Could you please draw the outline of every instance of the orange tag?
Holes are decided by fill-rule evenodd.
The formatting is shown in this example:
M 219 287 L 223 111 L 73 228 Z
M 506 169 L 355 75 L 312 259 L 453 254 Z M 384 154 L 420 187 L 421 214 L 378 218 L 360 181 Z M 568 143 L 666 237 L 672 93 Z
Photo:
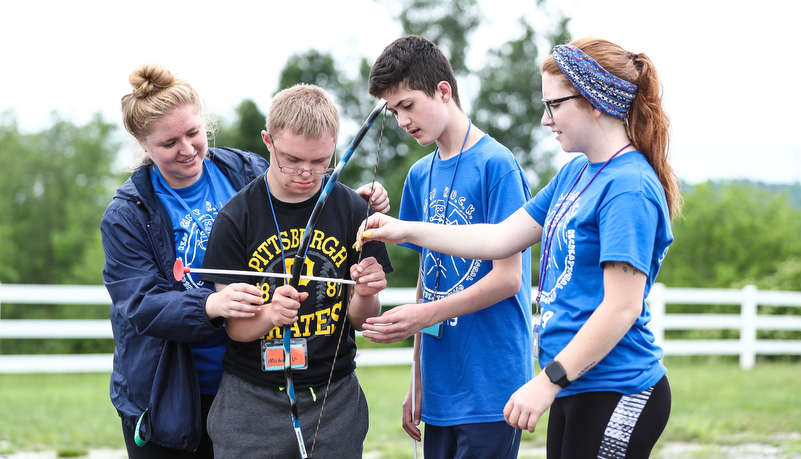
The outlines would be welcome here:
M 262 352 L 262 371 L 273 371 L 284 370 L 284 349 L 282 340 L 262 340 L 261 344 Z M 308 368 L 307 345 L 305 337 L 300 339 L 290 339 L 290 348 L 291 368 L 304 370 Z

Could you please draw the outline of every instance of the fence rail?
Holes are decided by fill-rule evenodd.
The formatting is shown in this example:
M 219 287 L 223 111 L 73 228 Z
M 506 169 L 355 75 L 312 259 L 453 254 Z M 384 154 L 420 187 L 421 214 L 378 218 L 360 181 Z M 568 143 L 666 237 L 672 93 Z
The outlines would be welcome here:
M 666 355 L 739 355 L 740 366 L 746 370 L 754 367 L 757 355 L 801 355 L 801 340 L 757 339 L 757 330 L 782 330 L 801 331 L 801 316 L 760 314 L 759 306 L 778 306 L 801 307 L 801 292 L 761 291 L 752 286 L 747 286 L 742 289 L 708 289 L 668 288 L 661 284 L 655 284 L 647 300 L 654 317 L 649 326 Z M 68 338 L 90 339 L 113 338 L 110 322 L 106 320 L 36 320 L 2 319 L 2 304 L 110 305 L 110 299 L 104 286 L 73 286 L 18 284 L 0 284 L 0 339 L 45 339 Z M 80 354 L 76 355 L 0 355 L 0 373 L 51 373 L 110 372 L 112 367 L 112 354 Z M 358 361 L 359 366 L 411 364 L 411 348 L 361 349 Z M 739 330 L 739 339 L 713 340 L 665 339 L 665 330 L 724 329 Z M 382 305 L 392 306 L 414 302 L 415 288 L 389 288 L 380 293 Z M 704 313 L 704 305 L 740 305 L 740 314 L 716 314 Z M 689 304 L 698 306 L 698 313 L 688 314 L 665 313 L 667 304 Z
M 649 326 L 655 336 L 656 341 L 664 350 L 666 355 L 739 355 L 740 366 L 745 369 L 753 368 L 757 355 L 801 355 L 801 340 L 757 339 L 757 330 L 788 330 L 801 331 L 801 316 L 760 314 L 758 306 L 778 306 L 801 307 L 801 292 L 774 291 L 760 290 L 750 285 L 740 289 L 709 289 L 669 288 L 657 283 L 653 287 L 647 300 L 654 319 Z M 665 339 L 665 330 L 686 330 L 691 329 L 739 329 L 739 339 L 717 340 L 691 340 Z M 727 304 L 740 305 L 740 314 L 666 314 L 666 304 L 719 305 Z M 699 312 L 703 312 L 703 308 L 699 307 Z

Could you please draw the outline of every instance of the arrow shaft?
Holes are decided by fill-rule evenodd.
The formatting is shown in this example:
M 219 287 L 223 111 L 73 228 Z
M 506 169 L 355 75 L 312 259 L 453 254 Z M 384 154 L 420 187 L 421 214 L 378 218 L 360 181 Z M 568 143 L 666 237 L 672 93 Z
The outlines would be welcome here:
M 289 279 L 293 277 L 289 274 L 285 274 L 265 272 L 230 270 L 198 268 L 191 268 L 185 267 L 184 271 L 188 273 L 196 273 L 217 274 L 254 277 L 271 277 Z M 301 275 L 299 279 L 326 282 L 332 282 L 353 285 L 357 284 L 355 281 L 344 279 L 338 279 L 314 276 Z

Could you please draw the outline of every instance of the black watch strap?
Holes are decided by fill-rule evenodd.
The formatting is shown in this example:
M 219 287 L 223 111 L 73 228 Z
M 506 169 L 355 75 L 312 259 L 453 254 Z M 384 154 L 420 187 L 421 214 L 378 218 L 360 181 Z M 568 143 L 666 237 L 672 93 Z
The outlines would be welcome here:
M 549 378 L 551 382 L 563 388 L 567 387 L 571 383 L 568 379 L 566 373 L 564 369 L 558 361 L 553 360 L 548 363 L 544 369 L 544 371 Z

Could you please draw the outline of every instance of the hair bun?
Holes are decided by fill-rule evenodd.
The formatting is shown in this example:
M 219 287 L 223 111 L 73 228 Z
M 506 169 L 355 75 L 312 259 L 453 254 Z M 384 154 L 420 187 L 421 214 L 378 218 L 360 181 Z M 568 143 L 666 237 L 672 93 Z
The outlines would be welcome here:
M 146 64 L 139 67 L 130 74 L 129 81 L 133 89 L 133 95 L 138 99 L 147 97 L 157 92 L 174 84 L 177 79 L 171 71 L 158 64 Z

